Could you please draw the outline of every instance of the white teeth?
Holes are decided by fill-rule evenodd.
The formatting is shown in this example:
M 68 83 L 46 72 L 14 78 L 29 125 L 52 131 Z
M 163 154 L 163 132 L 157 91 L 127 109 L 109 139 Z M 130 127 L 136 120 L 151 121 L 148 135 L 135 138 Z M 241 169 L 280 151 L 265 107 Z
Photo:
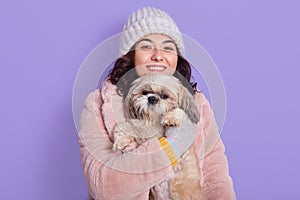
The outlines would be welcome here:
M 161 66 L 148 66 L 147 68 L 151 71 L 161 71 L 165 70 L 165 67 Z

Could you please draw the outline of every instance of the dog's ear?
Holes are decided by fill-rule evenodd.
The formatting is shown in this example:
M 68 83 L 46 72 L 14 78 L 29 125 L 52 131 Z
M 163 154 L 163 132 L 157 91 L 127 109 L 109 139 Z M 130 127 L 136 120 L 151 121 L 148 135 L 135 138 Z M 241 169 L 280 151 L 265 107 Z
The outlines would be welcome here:
M 192 122 L 196 124 L 199 122 L 200 118 L 200 116 L 198 108 L 195 100 L 193 95 L 183 86 L 182 85 L 180 89 L 179 100 L 179 105 L 182 110 L 184 110 L 187 115 Z
M 127 95 L 124 100 L 125 116 L 128 119 L 133 119 L 137 118 L 134 105 L 133 106 L 133 101 L 130 99 L 133 98 L 129 95 Z

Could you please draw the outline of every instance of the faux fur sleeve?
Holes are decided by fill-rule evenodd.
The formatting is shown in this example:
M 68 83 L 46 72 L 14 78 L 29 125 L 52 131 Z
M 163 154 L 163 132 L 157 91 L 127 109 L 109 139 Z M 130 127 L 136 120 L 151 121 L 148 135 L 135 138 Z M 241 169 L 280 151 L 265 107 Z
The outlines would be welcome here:
M 217 125 L 214 116 L 213 112 L 208 101 L 203 94 L 198 94 L 196 99 L 200 105 L 200 113 L 202 117 L 201 121 L 203 129 L 205 141 L 204 145 L 205 153 L 203 161 L 203 171 L 204 181 L 203 186 L 207 196 L 207 200 L 214 200 L 218 199 L 223 200 L 234 200 L 236 199 L 234 190 L 232 180 L 229 174 L 228 163 L 227 158 L 225 154 L 225 148 L 219 133 Z
M 103 102 L 99 89 L 89 95 L 86 100 L 81 115 L 79 137 L 81 160 L 86 181 L 88 185 L 89 192 L 91 197 L 97 200 L 124 199 L 135 199 L 138 197 L 147 196 L 149 188 L 166 180 L 174 173 L 171 166 L 165 164 L 170 162 L 162 150 L 158 141 L 155 137 L 129 153 L 124 153 L 112 150 L 112 142 L 109 137 L 104 123 L 101 108 Z

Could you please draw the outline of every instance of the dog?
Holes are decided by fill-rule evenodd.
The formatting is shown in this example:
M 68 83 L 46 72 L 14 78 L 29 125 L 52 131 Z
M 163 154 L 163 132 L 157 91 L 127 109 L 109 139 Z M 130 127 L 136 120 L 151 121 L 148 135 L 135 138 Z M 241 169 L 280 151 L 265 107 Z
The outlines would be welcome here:
M 124 151 L 130 144 L 134 142 L 139 145 L 153 137 L 160 138 L 164 136 L 168 128 L 173 127 L 178 127 L 188 118 L 195 124 L 199 123 L 200 117 L 194 97 L 182 83 L 181 81 L 173 76 L 158 74 L 150 74 L 138 78 L 132 83 L 127 95 L 124 97 L 125 114 L 126 122 L 117 123 L 114 132 L 114 142 L 113 149 Z M 175 176 L 168 182 L 170 198 L 174 200 L 184 199 L 199 200 L 206 199 L 200 183 L 201 175 L 198 163 L 197 157 L 192 144 L 187 151 L 179 158 L 178 164 L 173 167 Z M 156 191 L 155 187 L 150 190 L 150 200 L 155 196 L 159 196 L 159 194 L 152 194 Z

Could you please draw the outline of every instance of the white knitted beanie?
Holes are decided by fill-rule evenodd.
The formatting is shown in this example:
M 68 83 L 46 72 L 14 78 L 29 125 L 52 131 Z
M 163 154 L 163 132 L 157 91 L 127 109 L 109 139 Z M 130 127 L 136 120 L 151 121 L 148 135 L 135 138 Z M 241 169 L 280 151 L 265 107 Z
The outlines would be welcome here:
M 145 7 L 138 10 L 131 15 L 128 19 L 127 23 L 124 25 L 122 35 L 121 33 L 120 55 L 124 55 L 129 52 L 133 45 L 141 38 L 148 34 L 155 33 L 164 34 L 170 37 L 176 43 L 177 47 L 181 54 L 185 53 L 184 52 L 184 46 L 182 36 L 176 24 L 172 18 L 165 12 L 159 9 L 151 7 Z

